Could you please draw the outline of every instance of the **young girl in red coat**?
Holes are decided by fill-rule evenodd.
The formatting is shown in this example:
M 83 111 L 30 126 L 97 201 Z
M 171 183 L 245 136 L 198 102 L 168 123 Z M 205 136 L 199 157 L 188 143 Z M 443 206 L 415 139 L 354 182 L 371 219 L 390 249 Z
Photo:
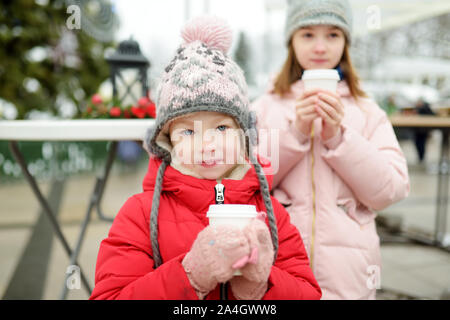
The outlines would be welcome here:
M 202 17 L 193 20 L 186 25 L 182 33 L 185 43 L 180 46 L 175 57 L 165 69 L 158 91 L 156 125 L 149 133 L 146 146 L 151 154 L 148 171 L 143 183 L 143 192 L 129 198 L 116 217 L 107 238 L 101 242 L 96 268 L 95 287 L 90 299 L 319 299 L 322 294 L 309 266 L 309 261 L 299 233 L 290 222 L 287 212 L 269 193 L 271 182 L 266 176 L 271 167 L 261 165 L 253 150 L 255 146 L 255 118 L 249 111 L 246 83 L 242 71 L 226 54 L 231 44 L 231 30 L 220 18 Z M 217 203 L 254 205 L 260 214 L 243 229 L 232 226 L 210 226 L 206 213 L 210 205 Z M 234 275 L 238 268 L 242 275 Z

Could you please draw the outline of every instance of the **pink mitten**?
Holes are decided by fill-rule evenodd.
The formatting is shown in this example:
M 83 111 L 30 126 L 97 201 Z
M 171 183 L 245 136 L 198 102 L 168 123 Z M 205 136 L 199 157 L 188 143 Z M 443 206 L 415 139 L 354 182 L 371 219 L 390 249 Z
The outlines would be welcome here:
M 270 232 L 263 219 L 255 219 L 243 229 L 248 239 L 250 246 L 251 253 L 247 263 L 244 267 L 240 269 L 242 276 L 237 276 L 230 280 L 232 291 L 236 298 L 242 300 L 254 300 L 261 299 L 264 295 L 267 289 L 267 282 L 271 269 L 273 263 L 274 253 Z
M 200 299 L 202 299 L 212 290 L 216 287 L 218 283 L 223 283 L 231 279 L 236 269 L 242 265 L 242 258 L 248 256 L 250 252 L 250 248 L 248 240 L 241 229 L 231 226 L 218 226 L 216 227 L 208 226 L 199 233 L 190 250 L 183 259 L 182 264 L 193 287 L 195 288 Z

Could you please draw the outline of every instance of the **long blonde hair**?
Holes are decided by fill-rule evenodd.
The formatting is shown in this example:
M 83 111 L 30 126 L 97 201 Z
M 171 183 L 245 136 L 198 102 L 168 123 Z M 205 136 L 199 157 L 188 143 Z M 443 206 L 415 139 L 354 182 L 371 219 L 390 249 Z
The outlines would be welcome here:
M 282 96 L 289 93 L 291 89 L 291 85 L 299 79 L 303 73 L 303 69 L 297 60 L 291 39 L 288 46 L 288 54 L 280 72 L 279 73 L 274 82 L 274 87 L 272 92 Z M 350 93 L 355 99 L 367 97 L 367 94 L 361 89 L 357 73 L 351 62 L 348 43 L 346 41 L 344 49 L 343 55 L 339 64 L 343 73 L 345 80 L 348 85 Z

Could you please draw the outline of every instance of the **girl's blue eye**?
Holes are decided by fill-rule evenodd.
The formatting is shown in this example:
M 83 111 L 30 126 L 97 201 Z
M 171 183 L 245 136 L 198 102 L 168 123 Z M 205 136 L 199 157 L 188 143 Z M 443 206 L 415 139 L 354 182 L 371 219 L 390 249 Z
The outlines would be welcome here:
M 331 33 L 330 36 L 331 37 L 335 38 L 340 36 L 339 35 L 338 33 Z
M 313 36 L 312 33 L 306 33 L 302 35 L 304 36 L 302 37 L 309 38 Z
M 220 131 L 224 131 L 228 128 L 227 127 L 226 125 L 221 125 L 217 127 L 217 130 Z
M 194 133 L 194 131 L 190 129 L 186 129 L 182 131 L 182 134 L 186 136 L 193 135 Z

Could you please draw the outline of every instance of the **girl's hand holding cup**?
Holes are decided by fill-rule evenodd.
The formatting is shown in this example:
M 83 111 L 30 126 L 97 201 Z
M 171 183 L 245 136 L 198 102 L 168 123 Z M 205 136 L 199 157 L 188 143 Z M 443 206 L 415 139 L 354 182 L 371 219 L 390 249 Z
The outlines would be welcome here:
M 319 116 L 316 110 L 318 99 L 317 95 L 320 89 L 311 89 L 313 90 L 304 91 L 301 96 L 297 99 L 296 110 L 296 116 L 295 125 L 298 131 L 302 133 L 303 135 L 308 136 L 310 135 L 313 121 Z
M 232 291 L 235 297 L 240 300 L 258 300 L 262 298 L 266 292 L 268 287 L 268 280 L 274 260 L 274 252 L 270 232 L 265 222 L 265 213 L 259 213 L 258 217 L 253 219 L 244 229 L 244 232 L 247 237 L 250 247 L 251 253 L 245 266 L 240 269 L 242 276 L 235 276 L 230 281 Z
M 340 78 L 337 71 L 333 69 L 313 69 L 304 71 L 302 77 L 305 89 L 303 95 L 299 98 L 300 102 L 297 106 L 297 122 L 303 130 L 307 130 L 308 126 L 302 126 L 302 121 L 299 121 L 299 115 L 305 119 L 303 123 L 310 118 L 314 121 L 312 114 L 322 117 L 322 128 L 321 137 L 324 142 L 339 134 L 341 124 L 344 114 L 344 108 L 337 90 L 337 84 Z M 311 121 L 308 129 L 311 130 Z M 298 111 L 303 108 L 305 111 Z M 309 117 L 304 117 L 305 113 Z
M 199 299 L 202 299 L 220 283 L 224 283 L 231 279 L 238 268 L 242 266 L 243 257 L 246 260 L 250 250 L 249 243 L 243 231 L 238 227 L 231 225 L 223 225 L 213 226 L 209 225 L 199 233 L 190 250 L 183 259 L 182 264 L 191 283 L 197 293 Z
M 191 283 L 201 300 L 220 283 L 230 281 L 233 293 L 237 299 L 260 299 L 265 293 L 267 289 L 267 284 L 274 258 L 274 251 L 270 232 L 265 222 L 266 213 L 262 212 L 257 213 L 255 206 L 251 205 L 211 205 L 207 214 L 211 224 L 199 233 L 190 250 L 183 259 L 182 264 Z
M 338 94 L 330 91 L 325 90 L 321 90 L 318 94 L 318 98 L 315 107 L 316 112 L 322 119 L 322 131 L 321 136 L 323 141 L 326 141 L 336 136 L 339 132 L 342 120 L 344 116 L 344 108 L 340 98 Z

